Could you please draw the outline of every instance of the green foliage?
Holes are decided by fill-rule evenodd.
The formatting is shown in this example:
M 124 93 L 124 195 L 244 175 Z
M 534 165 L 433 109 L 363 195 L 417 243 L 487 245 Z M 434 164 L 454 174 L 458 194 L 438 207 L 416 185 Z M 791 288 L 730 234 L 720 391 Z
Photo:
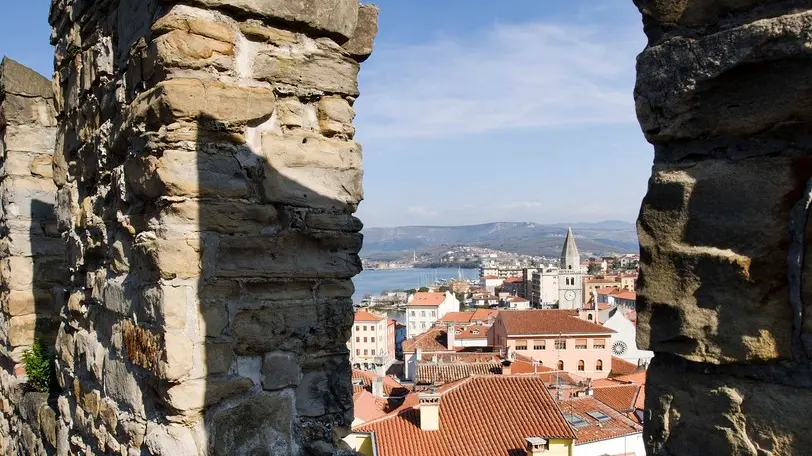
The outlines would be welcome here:
M 30 349 L 26 350 L 23 355 L 23 361 L 29 384 L 38 391 L 43 392 L 49 392 L 51 385 L 53 385 L 55 379 L 54 370 L 54 361 L 52 356 L 42 342 L 37 340 Z
M 422 292 L 428 292 L 429 290 L 429 288 L 427 287 L 422 287 L 417 291 Z

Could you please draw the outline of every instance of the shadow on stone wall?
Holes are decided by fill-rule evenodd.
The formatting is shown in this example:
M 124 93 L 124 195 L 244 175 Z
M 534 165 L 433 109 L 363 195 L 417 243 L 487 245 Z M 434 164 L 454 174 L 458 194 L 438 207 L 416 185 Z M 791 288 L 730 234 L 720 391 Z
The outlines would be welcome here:
M 31 201 L 31 222 L 29 232 L 33 275 L 31 282 L 31 287 L 36 318 L 33 341 L 39 341 L 48 351 L 50 355 L 54 355 L 59 319 L 60 303 L 64 294 L 65 273 L 64 264 L 64 250 L 56 228 L 55 205 L 51 203 L 35 199 Z M 58 384 L 52 384 L 51 388 L 55 395 L 59 388 Z
M 291 454 L 299 446 L 305 454 L 332 454 L 353 421 L 351 373 L 346 346 L 353 319 L 351 278 L 361 270 L 357 254 L 361 247 L 360 222 L 350 215 L 355 206 L 320 195 L 317 191 L 287 177 L 263 156 L 269 146 L 249 147 L 244 131 L 231 131 L 221 120 L 203 115 L 197 122 L 197 151 L 199 250 L 202 259 L 201 274 L 197 284 L 200 313 L 204 328 L 206 384 L 204 404 L 213 406 L 205 415 L 212 455 Z M 271 118 L 254 119 L 248 127 L 248 134 L 261 138 Z M 284 205 L 285 199 L 315 200 L 314 207 Z M 310 139 L 294 135 L 276 137 L 281 141 L 300 141 L 303 148 Z

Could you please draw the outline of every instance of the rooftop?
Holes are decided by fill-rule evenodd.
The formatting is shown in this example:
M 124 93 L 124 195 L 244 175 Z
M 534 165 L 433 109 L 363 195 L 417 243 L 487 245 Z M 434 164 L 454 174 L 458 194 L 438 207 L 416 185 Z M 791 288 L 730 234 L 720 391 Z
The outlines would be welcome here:
M 457 329 L 458 333 L 455 333 L 455 337 L 458 339 L 480 339 L 487 338 L 487 333 L 490 328 L 489 326 L 479 325 L 471 325 L 464 328 Z
M 499 311 L 494 309 L 476 309 L 472 317 L 471 316 L 471 321 L 487 321 L 490 319 L 498 317 Z
M 575 443 L 577 445 L 615 438 L 642 432 L 642 427 L 621 413 L 594 397 L 587 396 L 573 397 L 559 403 L 562 410 L 565 414 L 571 414 L 580 419 L 583 423 L 579 423 L 574 429 L 577 436 Z
M 386 317 L 374 314 L 364 309 L 358 309 L 355 314 L 354 321 L 359 322 L 378 322 L 386 319 Z
M 388 376 L 382 376 L 383 380 L 384 394 L 388 396 L 395 396 L 399 397 L 404 396 L 408 393 L 408 388 L 399 383 L 398 381 Z M 352 380 L 363 380 L 363 387 L 358 387 L 354 388 L 356 393 L 360 390 L 365 390 L 371 392 L 374 380 L 379 377 L 376 373 L 357 369 L 352 369 Z
M 448 323 L 468 323 L 472 318 L 476 312 L 448 312 L 438 321 Z
M 612 356 L 611 362 L 612 360 L 610 375 L 615 376 L 631 374 L 636 373 L 639 367 L 635 364 L 630 362 L 614 356 Z
M 438 306 L 442 304 L 446 298 L 446 294 L 438 292 L 418 292 L 413 295 L 412 300 L 407 303 L 407 306 Z
M 636 300 L 636 292 L 632 291 L 624 290 L 618 292 L 612 293 L 612 297 L 613 296 L 617 299 L 632 300 Z
M 414 380 L 416 384 L 429 385 L 454 382 L 475 375 L 498 375 L 502 373 L 502 363 L 495 361 L 480 363 L 461 362 L 453 363 L 418 363 Z
M 418 348 L 425 352 L 449 351 L 447 347 L 447 330 L 444 328 L 436 327 L 432 327 L 425 332 L 411 338 L 407 339 L 402 342 L 402 350 L 405 352 L 411 352 L 417 350 Z
M 379 456 L 459 456 L 524 455 L 524 439 L 529 437 L 574 439 L 575 434 L 570 427 L 539 376 L 473 376 L 456 383 L 444 391 L 440 404 L 440 429 L 436 431 L 421 431 L 419 405 L 403 409 L 399 412 L 358 426 L 354 430 L 361 432 L 375 432 Z M 524 419 L 517 420 L 518 415 Z
M 504 323 L 508 336 L 531 335 L 583 334 L 613 334 L 614 330 L 577 318 L 577 311 L 565 310 L 521 310 L 500 312 L 499 317 Z
M 634 411 L 637 398 L 642 386 L 631 384 L 624 384 L 626 385 L 609 386 L 594 388 L 594 397 L 619 412 L 627 412 Z

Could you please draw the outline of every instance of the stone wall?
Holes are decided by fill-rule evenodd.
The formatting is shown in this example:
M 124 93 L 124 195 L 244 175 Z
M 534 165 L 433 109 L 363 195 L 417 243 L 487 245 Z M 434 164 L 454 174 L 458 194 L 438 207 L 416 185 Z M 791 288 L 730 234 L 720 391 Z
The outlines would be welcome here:
M 638 59 L 635 98 L 640 125 L 655 151 L 653 173 L 637 224 L 642 252 L 638 302 L 639 345 L 657 352 L 648 376 L 645 435 L 650 455 L 720 454 L 725 455 L 807 454 L 812 444 L 804 406 L 812 401 L 810 282 L 812 228 L 808 223 L 812 184 L 809 100 L 812 95 L 812 49 L 809 32 L 812 27 L 812 12 L 805 1 L 663 1 L 635 0 L 642 13 L 649 44 Z
M 233 455 L 335 455 L 352 421 L 352 392 L 346 343 L 352 322 L 352 277 L 360 271 L 361 222 L 352 215 L 362 197 L 361 146 L 352 139 L 359 64 L 370 55 L 377 28 L 377 8 L 354 0 L 198 0 L 181 3 L 161 0 L 53 0 L 50 15 L 55 56 L 53 93 L 47 80 L 27 78 L 39 92 L 21 95 L 4 77 L 5 164 L 3 178 L 3 279 L 1 339 L 11 360 L 36 335 L 15 329 L 14 324 L 32 326 L 33 315 L 53 318 L 44 307 L 61 311 L 55 342 L 58 391 L 33 397 L 13 376 L 13 367 L 0 371 L 5 417 L 0 426 L 0 454 Z M 49 288 L 31 282 L 31 262 L 42 251 Z M 26 135 L 27 149 L 8 145 L 18 128 L 42 128 L 43 135 Z M 62 253 L 68 266 L 53 267 L 47 254 Z
M 0 454 L 34 454 L 47 448 L 53 449 L 56 422 L 53 404 L 48 405 L 48 393 L 39 393 L 27 387 L 25 370 L 22 363 L 22 355 L 37 340 L 47 350 L 52 351 L 59 322 L 58 315 L 64 287 L 64 257 L 55 217 L 56 187 L 53 182 L 52 162 L 56 130 L 53 90 L 49 80 L 12 60 L 5 57 L 0 64 L 0 153 L 3 162 L 0 171 L 0 263 L 0 378 Z

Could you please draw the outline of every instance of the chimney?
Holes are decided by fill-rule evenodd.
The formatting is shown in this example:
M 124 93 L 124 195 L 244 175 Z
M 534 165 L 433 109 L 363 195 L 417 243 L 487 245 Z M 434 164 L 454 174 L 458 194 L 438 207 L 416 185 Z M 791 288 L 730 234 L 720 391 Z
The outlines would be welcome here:
M 453 323 L 449 323 L 447 327 L 447 346 L 448 350 L 454 350 L 455 337 L 456 335 L 455 331 L 455 327 Z
M 420 427 L 422 431 L 435 431 L 439 430 L 440 423 L 439 414 L 441 394 L 432 391 L 428 391 L 423 393 L 418 393 L 420 417 Z
M 526 441 L 526 456 L 541 456 L 546 454 L 549 449 L 549 444 L 547 440 L 539 437 L 530 437 L 525 439 Z
M 511 375 L 511 367 L 512 361 L 506 359 L 502 361 L 502 375 Z
M 372 393 L 375 397 L 380 398 L 384 398 L 384 381 L 382 377 L 376 377 L 372 384 Z

